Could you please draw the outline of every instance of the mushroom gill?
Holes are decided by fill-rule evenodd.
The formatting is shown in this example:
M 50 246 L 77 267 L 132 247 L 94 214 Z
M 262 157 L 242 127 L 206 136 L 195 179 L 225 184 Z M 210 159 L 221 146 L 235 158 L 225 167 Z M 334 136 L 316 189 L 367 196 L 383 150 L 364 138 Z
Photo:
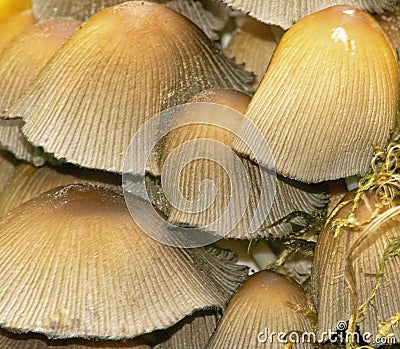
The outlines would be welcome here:
M 305 0 L 245 0 L 221 0 L 234 9 L 239 10 L 265 23 L 281 26 L 282 28 L 287 29 L 302 18 L 315 12 L 335 5 L 339 5 L 343 4 L 357 7 L 363 10 L 369 11 L 373 13 L 381 13 L 385 9 L 390 9 L 394 7 L 396 0 Z
M 286 277 L 275 272 L 263 270 L 254 274 L 241 284 L 230 301 L 225 312 L 205 349 L 228 349 L 235 348 L 239 349 L 280 348 L 301 337 L 301 333 L 313 331 L 313 322 L 311 316 L 305 313 L 311 309 L 305 293 L 300 286 Z M 293 344 L 293 348 L 313 348 L 312 343 L 299 341 Z M 279 342 L 277 333 L 283 333 Z
M 369 167 L 373 154 L 373 146 L 385 147 L 388 143 L 391 131 L 394 129 L 399 100 L 399 70 L 396 57 L 386 36 L 375 20 L 367 14 L 353 7 L 341 5 L 328 8 L 303 18 L 285 33 L 278 45 L 265 75 L 249 105 L 246 115 L 258 128 L 265 137 L 275 159 L 276 171 L 284 176 L 305 182 L 318 182 L 365 174 Z M 260 153 L 259 160 L 261 165 L 268 166 L 268 154 L 260 143 L 252 144 L 254 152 Z M 238 138 L 233 146 L 236 151 L 252 158 L 244 144 Z M 249 127 L 244 127 L 241 133 L 245 138 L 249 138 Z
M 358 330 L 361 335 L 371 333 L 369 340 L 373 341 L 382 333 L 385 325 L 390 325 L 392 318 L 399 317 L 400 305 L 400 259 L 398 245 L 398 241 L 400 237 L 399 220 L 399 204 L 398 193 L 391 202 L 382 197 L 383 191 L 373 188 L 368 190 L 349 193 L 330 217 L 328 223 L 319 237 L 315 252 L 312 277 L 312 286 L 313 296 L 318 309 L 317 335 L 325 340 L 329 340 L 325 332 L 338 330 L 336 325 L 348 322 L 350 333 Z M 387 326 L 388 333 L 394 333 L 396 342 L 400 342 L 400 329 L 393 322 L 394 326 Z
M 213 308 L 221 309 L 234 290 L 247 273 L 245 268 L 234 264 L 234 256 L 211 249 L 200 248 L 188 250 L 166 246 L 154 240 L 137 226 L 128 211 L 123 196 L 109 188 L 87 184 L 74 184 L 49 191 L 17 207 L 0 218 L 0 323 L 3 328 L 21 333 L 33 332 L 44 334 L 51 339 L 81 338 L 103 340 L 113 340 L 133 338 L 152 331 L 169 327 L 197 310 Z M 142 200 L 138 198 L 135 206 L 136 214 L 147 222 L 146 230 L 161 229 L 152 222 Z
M 160 156 L 159 167 L 150 166 L 153 170 L 152 175 L 160 176 L 160 180 L 149 187 L 154 204 L 164 213 L 171 224 L 178 226 L 201 228 L 213 232 L 222 237 L 240 239 L 255 239 L 267 236 L 281 237 L 292 233 L 291 215 L 298 216 L 314 213 L 325 206 L 328 197 L 319 188 L 290 180 L 275 175 L 274 171 L 266 171 L 247 159 L 238 157 L 231 149 L 235 134 L 244 118 L 238 111 L 244 112 L 249 102 L 249 97 L 236 91 L 228 90 L 211 90 L 200 93 L 173 115 L 172 122 L 175 128 L 166 135 L 159 152 Z M 306 226 L 301 216 L 298 221 L 299 225 Z
M 85 167 L 122 173 L 125 152 L 132 138 L 140 126 L 162 110 L 183 103 L 202 90 L 214 87 L 226 87 L 248 90 L 249 75 L 227 60 L 204 34 L 189 20 L 164 6 L 143 1 L 131 1 L 102 11 L 90 18 L 63 46 L 53 57 L 24 96 L 9 110 L 8 117 L 22 117 L 25 124 L 22 129 L 29 142 L 60 159 Z
M 112 349 L 116 348 L 127 349 L 151 349 L 151 347 L 142 343 L 142 340 L 138 339 L 122 341 L 99 341 L 78 339 L 58 340 L 48 340 L 45 336 L 31 333 L 27 334 L 21 334 L 9 332 L 0 329 L 0 347 L 10 349 L 86 349 L 95 348 Z
M 4 111 L 17 100 L 35 79 L 39 73 L 54 54 L 69 36 L 73 34 L 81 23 L 71 19 L 59 18 L 31 25 L 27 28 L 10 42 L 4 49 L 0 57 L 0 90 L 4 92 L 0 96 L 0 110 Z M 42 151 L 33 148 L 28 142 L 20 131 L 22 124 L 21 120 L 0 120 L 0 147 L 12 151 L 17 158 L 29 161 L 37 165 L 43 165 L 44 161 Z

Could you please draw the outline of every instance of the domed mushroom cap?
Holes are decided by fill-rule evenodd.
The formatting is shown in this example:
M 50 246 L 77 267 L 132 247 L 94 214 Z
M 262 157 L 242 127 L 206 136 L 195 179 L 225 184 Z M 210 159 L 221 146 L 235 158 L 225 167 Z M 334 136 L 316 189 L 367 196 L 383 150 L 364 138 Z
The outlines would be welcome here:
M 320 338 L 324 333 L 324 339 L 328 340 L 324 331 L 335 331 L 338 323 L 349 321 L 351 316 L 357 316 L 353 319 L 361 335 L 368 332 L 373 335 L 368 339 L 375 340 L 378 330 L 378 325 L 384 322 L 390 322 L 390 319 L 398 314 L 400 307 L 400 256 L 394 253 L 383 263 L 388 248 L 400 236 L 399 221 L 399 202 L 398 197 L 390 204 L 384 206 L 376 199 L 381 195 L 374 189 L 370 189 L 355 201 L 355 191 L 351 192 L 344 198 L 337 211 L 333 213 L 328 224 L 319 236 L 314 257 L 312 279 L 312 289 L 314 300 L 318 308 L 317 334 Z M 395 334 L 396 342 L 400 342 L 400 329 L 396 325 L 391 327 L 389 332 Z M 392 247 L 392 252 L 399 251 L 397 246 L 397 250 Z M 378 285 L 377 291 L 373 289 Z
M 12 176 L 15 170 L 14 160 L 13 160 L 11 155 L 8 153 L 4 151 L 0 150 L 0 193 L 3 191 L 4 187 L 5 187 Z
M 230 301 L 226 310 L 206 348 L 210 349 L 247 348 L 281 348 L 285 343 L 278 343 L 277 335 L 267 338 L 272 332 L 276 333 L 283 332 L 287 335 L 296 332 L 300 335 L 304 332 L 312 331 L 313 327 L 312 321 L 303 311 L 309 307 L 305 293 L 300 286 L 284 276 L 271 271 L 260 271 L 249 277 L 238 289 Z M 293 346 L 299 348 L 312 348 L 312 343 L 294 343 Z M 301 310 L 296 311 L 298 306 Z
M 142 341 L 137 339 L 124 341 L 91 341 L 79 339 L 59 340 L 48 340 L 44 335 L 30 334 L 17 334 L 5 331 L 6 330 L 0 330 L 0 345 L 2 348 L 13 349 L 76 349 L 97 348 L 110 349 L 114 348 L 137 349 L 150 349 L 151 347 L 145 344 L 142 344 Z
M 233 87 L 239 89 L 248 89 L 246 82 L 249 76 L 224 58 L 199 29 L 184 17 L 161 5 L 142 1 L 132 1 L 101 11 L 92 17 L 65 43 L 38 77 L 37 81 L 10 110 L 9 117 L 22 117 L 26 124 L 22 129 L 28 141 L 61 159 L 84 167 L 122 173 L 125 153 L 133 136 L 142 124 L 160 111 L 184 102 L 200 91 L 214 87 Z
M 171 326 L 197 310 L 207 308 L 221 308 L 246 273 L 245 268 L 234 265 L 233 255 L 223 256 L 211 249 L 202 248 L 187 250 L 165 246 L 152 239 L 137 226 L 128 212 L 123 196 L 110 189 L 86 184 L 79 184 L 55 189 L 45 193 L 13 209 L 0 220 L 0 293 L 0 323 L 2 327 L 13 331 L 42 333 L 51 338 L 127 339 Z M 143 200 L 137 199 L 136 212 L 147 223 L 146 230 L 161 229 L 148 218 L 148 210 L 144 209 Z
M 26 30 L 13 39 L 5 48 L 0 57 L 0 90 L 4 92 L 0 96 L 0 111 L 2 112 L 15 102 L 35 79 L 39 73 L 54 54 L 69 36 L 73 34 L 80 24 L 80 22 L 70 19 L 64 18 L 59 18 L 29 26 Z M 25 138 L 20 131 L 22 124 L 19 120 L 0 120 L 0 146 L 8 150 L 12 151 L 17 158 L 32 162 L 37 165 L 43 165 L 44 161 L 40 151 L 35 151 Z
M 364 174 L 369 168 L 373 153 L 373 146 L 387 146 L 390 132 L 394 128 L 399 99 L 399 71 L 396 57 L 382 30 L 372 17 L 355 8 L 343 5 L 331 7 L 304 18 L 291 28 L 282 38 L 278 45 L 267 71 L 248 108 L 246 115 L 260 130 L 265 137 L 275 159 L 277 172 L 287 177 L 306 182 L 317 182 Z M 261 165 L 269 166 L 267 155 L 259 144 L 254 144 L 254 152 L 259 149 Z M 246 148 L 238 139 L 233 148 L 239 152 L 248 155 Z M 245 127 L 243 133 L 245 137 L 250 131 Z
M 15 37 L 22 32 L 29 26 L 34 24 L 35 20 L 31 10 L 27 10 L 11 17 L 5 22 L 0 24 L 0 51 L 2 51 L 7 44 Z
M 331 6 L 343 4 L 354 6 L 366 11 L 381 13 L 383 9 L 393 8 L 397 0 L 308 0 L 304 1 L 300 0 L 286 0 L 282 1 L 278 0 L 221 0 L 234 9 L 239 10 L 265 23 L 278 25 L 285 29 L 287 29 L 302 18 L 315 12 Z
M 326 195 L 316 188 L 275 176 L 274 171 L 265 171 L 247 159 L 238 157 L 231 149 L 232 143 L 244 117 L 235 110 L 244 112 L 249 101 L 249 97 L 236 91 L 228 90 L 209 90 L 201 93 L 192 99 L 190 103 L 179 109 L 172 118 L 175 128 L 167 134 L 160 150 L 160 161 L 159 172 L 151 174 L 161 175 L 161 183 L 151 188 L 152 195 L 158 208 L 168 217 L 168 221 L 174 225 L 201 228 L 215 232 L 218 236 L 243 239 L 253 239 L 271 235 L 278 237 L 290 234 L 293 230 L 288 216 L 296 212 L 312 213 L 325 206 L 327 199 Z M 212 187 L 206 187 L 206 182 L 212 182 Z M 306 225 L 302 220 L 298 225 Z

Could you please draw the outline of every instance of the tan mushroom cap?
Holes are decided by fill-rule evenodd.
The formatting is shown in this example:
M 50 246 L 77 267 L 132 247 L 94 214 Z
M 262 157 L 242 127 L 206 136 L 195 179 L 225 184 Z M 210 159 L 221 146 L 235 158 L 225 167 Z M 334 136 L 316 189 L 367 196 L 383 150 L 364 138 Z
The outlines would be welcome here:
M 140 349 L 150 349 L 151 347 L 145 344 L 142 344 L 141 340 L 113 341 L 91 341 L 79 339 L 59 340 L 48 340 L 44 335 L 30 334 L 15 334 L 4 330 L 0 330 L 0 347 L 10 349 L 75 349 L 98 348 L 109 349 L 113 348 Z
M 246 115 L 259 129 L 265 137 L 275 159 L 277 172 L 287 177 L 306 182 L 316 182 L 343 178 L 354 175 L 364 174 L 369 168 L 373 153 L 373 146 L 386 146 L 389 140 L 390 132 L 394 128 L 399 99 L 399 70 L 396 57 L 383 31 L 371 16 L 353 7 L 342 5 L 332 7 L 313 14 L 303 19 L 286 32 L 278 45 L 267 71 L 248 108 Z M 268 159 L 260 145 L 254 143 L 254 152 L 259 151 L 261 165 L 268 166 Z M 238 139 L 233 146 L 235 150 L 248 156 L 245 146 Z M 242 134 L 246 137 L 249 130 L 244 129 Z
M 357 7 L 363 10 L 381 13 L 385 9 L 393 8 L 397 0 L 283 0 L 221 0 L 234 9 L 239 10 L 265 23 L 281 26 L 282 28 L 287 29 L 302 18 L 315 12 L 332 6 L 344 4 Z
M 310 318 L 301 311 L 295 311 L 296 306 L 305 309 L 309 307 L 306 295 L 301 287 L 286 277 L 277 273 L 265 270 L 256 273 L 249 277 L 238 289 L 230 301 L 226 310 L 206 348 L 210 349 L 253 348 L 282 348 L 283 344 L 278 342 L 276 336 L 270 341 L 263 342 L 258 340 L 260 332 L 264 332 L 267 328 L 269 333 L 273 332 L 277 333 L 284 332 L 289 335 L 292 331 L 300 333 L 312 331 L 313 324 Z M 294 343 L 293 348 L 312 348 L 312 343 Z
M 34 24 L 35 19 L 31 10 L 27 10 L 11 17 L 5 22 L 0 24 L 0 51 L 2 51 L 5 46 L 15 37 L 22 32 L 29 26 Z
M 380 272 L 380 267 L 385 251 L 394 240 L 399 238 L 400 234 L 398 213 L 393 216 L 385 216 L 399 204 L 398 197 L 389 205 L 381 209 L 377 216 L 375 210 L 378 204 L 376 191 L 372 189 L 362 194 L 361 198 L 353 210 L 355 193 L 351 192 L 343 199 L 340 210 L 334 215 L 330 217 L 330 223 L 324 228 L 318 240 L 314 258 L 312 278 L 312 289 L 314 300 L 318 307 L 317 335 L 322 336 L 323 332 L 330 330 L 335 331 L 339 321 L 348 321 L 361 305 L 366 303 L 369 297 L 373 296 L 365 309 L 364 317 L 358 318 L 356 324 L 361 334 L 368 332 L 372 334 L 373 341 L 378 333 L 378 326 L 381 322 L 388 321 L 400 311 L 400 259 L 399 255 L 394 255 L 387 260 L 382 271 L 384 276 L 383 280 L 374 296 L 373 290 L 377 283 Z M 345 219 L 353 226 L 344 226 L 338 230 L 338 235 L 334 238 L 336 225 Z M 389 330 L 395 334 L 396 342 L 400 341 L 400 330 L 398 326 L 394 326 Z
M 25 95 L 10 110 L 8 115 L 12 117 L 22 117 L 25 122 L 23 131 L 29 142 L 61 159 L 84 167 L 122 173 L 125 153 L 133 136 L 142 124 L 161 111 L 186 101 L 200 91 L 214 87 L 247 89 L 248 73 L 241 71 L 231 62 L 227 61 L 198 28 L 184 17 L 162 5 L 141 1 L 131 1 L 102 11 L 90 18 L 65 44 L 55 55 Z
M 10 154 L 2 150 L 0 150 L 0 193 L 2 192 L 15 171 L 15 165 L 14 163 L 15 161 Z
M 161 176 L 161 181 L 155 181 L 150 189 L 154 204 L 168 217 L 168 221 L 175 225 L 209 229 L 226 238 L 247 239 L 255 239 L 267 236 L 282 237 L 293 232 L 290 215 L 296 212 L 312 213 L 324 207 L 327 202 L 327 196 L 317 188 L 286 179 L 280 176 L 276 179 L 275 173 L 264 172 L 267 180 L 263 182 L 261 171 L 265 171 L 250 161 L 239 157 L 230 150 L 235 136 L 234 132 L 239 129 L 242 118 L 238 117 L 236 110 L 243 113 L 249 102 L 249 96 L 233 90 L 209 90 L 196 95 L 187 106 L 178 112 L 174 119 L 177 125 L 187 122 L 190 124 L 176 128 L 167 135 L 163 144 L 158 172 L 151 174 Z M 208 199 L 213 193 L 202 191 L 202 182 L 211 180 L 216 190 L 214 201 L 207 207 L 195 208 L 197 202 Z M 214 103 L 227 106 L 231 108 L 217 107 L 200 102 Z M 244 175 L 237 170 L 237 166 L 244 166 Z M 187 154 L 193 155 L 193 161 L 187 163 Z M 265 214 L 268 201 L 272 205 L 271 210 Z M 305 227 L 306 222 L 301 219 L 297 223 Z M 197 160 L 198 154 L 206 153 L 208 158 L 201 156 Z M 221 144 L 227 147 L 221 151 Z M 182 145 L 190 147 L 182 149 Z
M 32 25 L 27 28 L 10 42 L 5 48 L 0 57 L 0 90 L 4 92 L 0 96 L 0 111 L 4 111 L 15 102 L 36 78 L 39 73 L 54 54 L 69 36 L 73 34 L 81 23 L 72 19 L 60 18 Z M 19 120 L 0 120 L 0 146 L 8 150 L 12 151 L 17 158 L 29 161 L 37 165 L 43 165 L 44 161 L 42 152 L 34 149 L 26 140 L 24 136 L 19 130 L 23 123 Z
M 201 248 L 188 250 L 169 247 L 155 241 L 138 228 L 127 210 L 123 196 L 110 189 L 86 184 L 76 184 L 49 191 L 27 202 L 12 210 L 0 220 L 0 323 L 2 327 L 14 331 L 44 333 L 48 338 L 61 339 L 74 337 L 113 340 L 133 338 L 152 331 L 169 327 L 197 310 L 224 307 L 226 301 L 247 273 L 244 267 L 235 265 L 233 256 L 220 253 L 212 249 Z M 146 230 L 161 229 L 149 219 L 150 213 L 144 209 L 142 200 L 137 199 L 135 210 L 147 223 Z
M 4 189 L 0 194 L 0 215 L 5 213 L 25 202 L 30 200 L 43 193 L 54 188 L 70 184 L 83 183 L 95 183 L 114 186 L 116 191 L 119 178 L 111 175 L 93 173 L 89 171 L 85 171 L 75 168 L 54 167 L 54 168 L 45 166 L 38 168 L 26 163 L 24 163 L 17 166 Z
M 260 22 L 255 19 L 250 17 L 246 17 L 237 29 L 232 33 L 232 37 L 224 52 L 226 56 L 232 58 L 238 64 L 244 64 L 245 69 L 254 73 L 256 76 L 253 86 L 257 87 L 265 73 L 278 41 L 275 33 L 273 27 L 264 23 Z

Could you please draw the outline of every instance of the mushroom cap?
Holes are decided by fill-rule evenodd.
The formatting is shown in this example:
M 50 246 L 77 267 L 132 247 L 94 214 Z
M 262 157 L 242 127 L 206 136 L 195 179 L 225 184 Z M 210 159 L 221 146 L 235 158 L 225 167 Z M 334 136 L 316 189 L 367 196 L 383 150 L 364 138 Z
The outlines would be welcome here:
M 307 332 L 313 329 L 312 320 L 300 311 L 295 310 L 296 306 L 303 308 L 308 308 L 309 304 L 305 293 L 301 287 L 286 277 L 272 271 L 265 270 L 256 273 L 249 277 L 238 289 L 231 299 L 225 312 L 208 344 L 207 349 L 216 348 L 220 349 L 231 348 L 281 348 L 283 344 L 278 342 L 276 336 L 264 343 L 258 340 L 259 333 L 268 329 L 269 333 L 274 333 L 284 332 L 288 334 L 292 332 Z M 312 348 L 311 343 L 295 343 L 293 347 L 302 348 Z
M 334 6 L 305 17 L 285 33 L 277 47 L 267 71 L 248 108 L 246 115 L 258 128 L 264 136 L 275 159 L 277 173 L 304 182 L 315 182 L 338 179 L 354 175 L 364 174 L 369 168 L 373 153 L 373 146 L 386 146 L 395 123 L 399 99 L 399 70 L 396 57 L 386 36 L 375 20 L 367 14 L 353 7 L 342 5 Z M 253 153 L 259 153 L 259 165 L 268 166 L 268 154 L 260 144 L 253 144 Z M 252 158 L 252 154 L 248 154 L 246 146 L 238 138 L 233 146 L 236 151 Z M 246 127 L 242 131 L 244 138 L 248 138 L 250 130 Z
M 397 197 L 390 205 L 383 207 L 377 216 L 375 210 L 378 204 L 376 189 L 371 189 L 362 194 L 360 201 L 355 202 L 355 191 L 348 193 L 342 201 L 340 209 L 331 216 L 329 222 L 319 236 L 314 257 L 312 276 L 312 288 L 313 297 L 318 309 L 317 334 L 319 339 L 325 331 L 335 331 L 339 321 L 347 322 L 354 313 L 372 294 L 380 273 L 380 268 L 385 251 L 394 240 L 399 238 L 400 234 L 398 212 L 395 216 L 384 218 L 386 213 L 400 204 Z M 371 341 L 378 333 L 378 324 L 384 321 L 388 321 L 400 310 L 400 256 L 394 255 L 387 260 L 383 270 L 384 279 L 372 300 L 367 306 L 363 317 L 357 319 L 356 325 L 360 334 L 368 332 L 372 334 Z M 397 325 L 390 329 L 395 334 L 396 342 L 400 341 L 400 330 Z M 337 224 L 345 220 L 352 225 L 340 227 L 335 238 Z M 369 225 L 374 228 L 367 229 Z
M 97 348 L 110 349 L 114 348 L 137 349 L 150 349 L 151 347 L 145 344 L 142 344 L 142 341 L 137 339 L 124 341 L 91 341 L 79 339 L 57 340 L 48 340 L 44 335 L 30 334 L 19 334 L 8 332 L 4 330 L 0 330 L 0 347 L 10 349 L 76 349 Z
M 136 225 L 129 213 L 122 195 L 108 188 L 86 184 L 75 184 L 49 191 L 19 206 L 0 218 L 0 294 L 0 327 L 21 333 L 32 332 L 45 334 L 49 338 L 78 338 L 113 340 L 133 338 L 152 331 L 169 327 L 197 310 L 224 307 L 226 301 L 247 273 L 244 267 L 236 266 L 232 255 L 221 254 L 213 249 L 198 248 L 188 250 L 166 246 L 152 239 Z M 143 202 L 138 197 L 135 209 L 147 223 L 146 230 L 161 229 L 149 219 Z
M 0 90 L 4 92 L 0 96 L 0 112 L 4 111 L 17 100 L 28 87 L 36 78 L 39 73 L 54 54 L 69 36 L 73 34 L 81 23 L 72 19 L 62 18 L 58 18 L 28 26 L 26 29 L 5 46 L 5 48 L 0 57 Z M 43 165 L 44 161 L 42 152 L 32 147 L 26 140 L 20 129 L 22 125 L 21 120 L 0 120 L 0 146 L 5 149 L 12 151 L 17 158 L 32 162 L 36 165 Z
M 35 19 L 31 10 L 27 10 L 20 13 L 11 17 L 5 22 L 0 24 L 0 51 L 2 51 L 7 44 L 15 37 L 22 32 L 29 26 L 34 24 Z
M 224 58 L 207 37 L 189 20 L 164 6 L 143 1 L 131 1 L 102 11 L 90 18 L 63 46 L 54 56 L 27 92 L 9 111 L 8 117 L 22 117 L 25 123 L 23 131 L 29 142 L 60 159 L 85 167 L 113 172 L 122 173 L 124 156 L 131 140 L 141 126 L 153 116 L 163 110 L 186 101 L 201 90 L 214 87 L 248 89 L 249 75 Z
M 269 24 L 278 25 L 285 29 L 287 29 L 302 18 L 315 12 L 331 6 L 343 4 L 354 6 L 367 11 L 381 13 L 385 9 L 389 9 L 395 6 L 396 0 L 308 0 L 306 1 L 298 0 L 221 0 L 234 9 L 239 10 L 257 19 L 262 22 Z
M 79 26 L 81 22 L 68 18 L 60 18 L 34 24 L 28 27 L 21 33 L 10 41 L 5 48 L 0 57 L 0 88 L 3 92 L 0 97 L 0 110 L 3 111 L 16 101 L 32 82 L 34 81 L 38 74 L 58 49 L 76 30 Z

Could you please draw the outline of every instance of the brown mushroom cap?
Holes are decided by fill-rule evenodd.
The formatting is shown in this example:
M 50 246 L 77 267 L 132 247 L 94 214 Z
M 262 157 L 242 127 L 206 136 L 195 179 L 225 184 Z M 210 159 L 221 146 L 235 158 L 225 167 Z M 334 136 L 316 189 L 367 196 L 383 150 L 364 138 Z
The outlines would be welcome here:
M 248 74 L 239 70 L 233 63 L 227 61 L 197 27 L 184 17 L 162 5 L 141 1 L 131 1 L 102 11 L 90 18 L 59 50 L 24 96 L 9 110 L 8 117 L 23 117 L 25 124 L 22 130 L 29 142 L 61 159 L 84 167 L 122 173 L 125 153 L 132 138 L 141 125 L 162 110 L 184 102 L 200 91 L 212 87 L 247 89 Z
M 305 1 L 299 0 L 221 0 L 234 9 L 239 10 L 265 23 L 269 24 L 278 25 L 285 29 L 287 29 L 302 18 L 315 12 L 335 5 L 344 4 L 354 6 L 367 11 L 381 13 L 383 9 L 389 9 L 394 7 L 396 0 L 307 0 Z
M 42 333 L 51 338 L 86 338 L 112 340 L 133 338 L 152 331 L 169 327 L 197 310 L 212 308 L 222 308 L 239 283 L 247 273 L 244 267 L 236 266 L 232 255 L 221 254 L 213 249 L 200 248 L 187 250 L 169 247 L 157 242 L 144 233 L 134 222 L 127 209 L 123 196 L 110 189 L 86 184 L 78 184 L 51 190 L 19 206 L 0 218 L 0 324 L 4 328 L 19 332 L 31 332 Z M 146 230 L 161 229 L 150 220 L 141 200 L 137 199 L 135 210 L 147 222 Z
M 265 137 L 274 158 L 277 172 L 287 177 L 306 182 L 316 182 L 343 178 L 354 175 L 364 174 L 369 168 L 373 153 L 373 146 L 386 146 L 395 123 L 399 99 L 399 70 L 396 57 L 383 31 L 371 16 L 353 7 L 343 5 L 331 7 L 313 14 L 304 18 L 287 31 L 278 45 L 267 71 L 248 108 L 246 115 L 258 128 Z M 259 159 L 261 165 L 268 166 L 269 155 L 260 144 L 254 144 L 253 151 L 260 154 Z M 252 158 L 244 144 L 238 139 L 233 146 L 235 150 Z M 248 138 L 250 130 L 243 128 L 243 138 Z
M 307 308 L 309 306 L 306 295 L 300 286 L 284 276 L 271 271 L 260 271 L 249 277 L 238 289 L 230 301 L 226 310 L 206 348 L 210 349 L 253 348 L 281 348 L 284 344 L 278 343 L 276 335 L 271 342 L 267 341 L 264 343 L 258 340 L 260 332 L 264 332 L 267 328 L 269 333 L 273 332 L 277 333 L 282 332 L 287 333 L 312 331 L 313 327 L 312 320 L 300 311 L 296 311 L 295 307 Z M 295 343 L 293 347 L 302 348 L 312 348 L 311 343 Z
M 355 202 L 355 192 L 349 193 L 343 200 L 338 211 L 331 216 L 329 223 L 320 234 L 315 252 L 312 277 L 312 288 L 314 300 L 318 307 L 317 334 L 320 338 L 325 331 L 336 331 L 339 321 L 349 321 L 351 316 L 356 315 L 361 305 L 366 304 L 363 316 L 355 319 L 357 328 L 361 334 L 369 332 L 373 335 L 369 340 L 374 340 L 378 332 L 378 324 L 389 320 L 399 312 L 400 306 L 400 256 L 395 254 L 387 260 L 383 270 L 380 269 L 384 254 L 391 243 L 400 236 L 398 212 L 395 216 L 384 216 L 400 204 L 397 197 L 390 205 L 382 206 L 377 216 L 376 209 L 381 204 L 377 200 L 378 194 L 374 188 L 362 194 L 359 201 Z M 396 342 L 400 341 L 400 330 L 398 326 L 394 326 L 389 330 L 395 334 Z M 373 291 L 382 272 L 383 281 L 374 295 Z M 348 223 L 340 228 L 340 223 Z M 372 301 L 366 303 L 370 296 Z

